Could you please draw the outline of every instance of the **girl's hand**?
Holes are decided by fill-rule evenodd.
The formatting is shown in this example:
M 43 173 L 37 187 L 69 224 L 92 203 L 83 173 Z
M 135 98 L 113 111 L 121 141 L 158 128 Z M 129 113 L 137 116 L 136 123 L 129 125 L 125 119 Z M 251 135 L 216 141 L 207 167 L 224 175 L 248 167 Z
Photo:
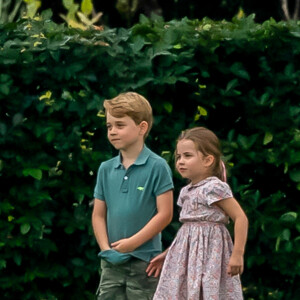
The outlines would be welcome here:
M 241 275 L 243 272 L 244 267 L 243 256 L 239 255 L 235 255 L 233 254 L 230 259 L 229 262 L 227 269 L 227 271 L 228 275 L 233 276 L 237 275 Z
M 154 277 L 158 277 L 160 275 L 167 252 L 167 250 L 153 258 L 150 262 L 146 270 L 148 276 L 150 276 L 153 274 Z
M 122 253 L 126 253 L 131 252 L 135 250 L 135 248 L 133 244 L 130 240 L 129 238 L 125 238 L 127 239 L 122 239 L 118 241 L 111 243 L 111 248 L 115 250 Z

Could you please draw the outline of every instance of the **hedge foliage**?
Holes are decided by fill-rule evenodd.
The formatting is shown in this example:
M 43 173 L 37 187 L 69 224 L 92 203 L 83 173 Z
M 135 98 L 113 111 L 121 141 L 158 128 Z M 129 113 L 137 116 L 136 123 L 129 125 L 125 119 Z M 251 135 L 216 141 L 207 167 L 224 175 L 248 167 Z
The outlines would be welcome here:
M 0 175 L 1 181 L 0 202 L 0 292 L 3 299 L 92 299 L 98 282 L 98 247 L 93 236 L 90 219 L 94 184 L 99 163 L 116 154 L 106 140 L 105 120 L 101 112 L 103 100 L 116 96 L 119 92 L 133 90 L 143 94 L 151 101 L 156 121 L 146 144 L 156 152 L 164 156 L 173 168 L 172 154 L 176 138 L 182 129 L 198 125 L 205 126 L 213 130 L 221 138 L 225 157 L 230 173 L 229 181 L 237 198 L 249 217 L 250 225 L 243 279 L 245 299 L 296 299 L 300 297 L 299 283 L 300 267 L 300 208 L 299 203 L 300 177 L 300 105 L 300 29 L 297 23 L 277 23 L 272 19 L 262 24 L 255 23 L 253 16 L 228 22 L 215 22 L 208 19 L 164 22 L 161 18 L 148 19 L 142 16 L 139 23 L 128 29 L 112 29 L 83 31 L 67 28 L 51 21 L 51 12 L 45 10 L 39 18 L 22 20 L 0 26 Z M 165 247 L 170 243 L 179 226 L 176 213 L 173 222 L 162 234 Z M 184 183 L 174 171 L 175 196 Z

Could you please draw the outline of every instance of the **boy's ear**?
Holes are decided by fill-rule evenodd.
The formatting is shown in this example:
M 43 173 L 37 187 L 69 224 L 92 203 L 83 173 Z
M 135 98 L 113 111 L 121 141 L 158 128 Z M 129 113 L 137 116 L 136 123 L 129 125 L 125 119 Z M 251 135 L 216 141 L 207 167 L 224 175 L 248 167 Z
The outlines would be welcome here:
M 149 126 L 147 122 L 146 121 L 142 121 L 139 125 L 140 127 L 140 131 L 141 129 L 140 133 L 144 135 L 145 135 L 147 131 Z
M 204 161 L 206 166 L 209 167 L 214 163 L 214 159 L 215 159 L 213 155 L 207 155 L 206 157 L 205 155 Z

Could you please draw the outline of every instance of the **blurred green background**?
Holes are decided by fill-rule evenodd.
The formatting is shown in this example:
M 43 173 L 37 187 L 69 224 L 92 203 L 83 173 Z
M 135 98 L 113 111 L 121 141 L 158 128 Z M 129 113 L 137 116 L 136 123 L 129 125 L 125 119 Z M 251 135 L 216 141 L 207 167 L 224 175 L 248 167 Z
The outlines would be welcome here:
M 0 1 L 0 182 L 0 290 L 3 299 L 92 299 L 99 280 L 97 255 L 98 249 L 91 228 L 92 197 L 99 163 L 117 154 L 107 141 L 105 121 L 102 110 L 103 100 L 111 98 L 124 91 L 133 90 L 144 95 L 153 107 L 155 119 L 153 128 L 147 140 L 147 145 L 166 159 L 174 171 L 175 193 L 174 206 L 180 188 L 186 184 L 174 170 L 173 153 L 176 139 L 181 130 L 194 126 L 207 126 L 220 137 L 229 174 L 229 182 L 236 197 L 248 215 L 250 223 L 249 235 L 245 257 L 245 271 L 242 277 L 245 299 L 299 299 L 300 241 L 299 195 L 300 185 L 300 85 L 300 30 L 297 12 L 297 1 L 289 1 L 289 14 L 282 9 L 282 1 L 179 1 L 93 1 L 39 1 L 33 0 L 17 1 Z M 163 232 L 164 248 L 170 244 L 179 227 L 177 209 L 173 221 Z

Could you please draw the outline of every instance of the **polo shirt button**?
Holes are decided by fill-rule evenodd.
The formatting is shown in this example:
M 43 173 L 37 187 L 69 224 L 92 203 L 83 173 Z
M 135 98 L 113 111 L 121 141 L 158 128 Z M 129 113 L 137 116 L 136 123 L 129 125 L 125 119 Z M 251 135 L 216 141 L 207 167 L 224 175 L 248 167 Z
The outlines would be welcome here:
M 125 175 L 124 180 L 127 180 L 128 178 L 128 176 L 126 176 Z

